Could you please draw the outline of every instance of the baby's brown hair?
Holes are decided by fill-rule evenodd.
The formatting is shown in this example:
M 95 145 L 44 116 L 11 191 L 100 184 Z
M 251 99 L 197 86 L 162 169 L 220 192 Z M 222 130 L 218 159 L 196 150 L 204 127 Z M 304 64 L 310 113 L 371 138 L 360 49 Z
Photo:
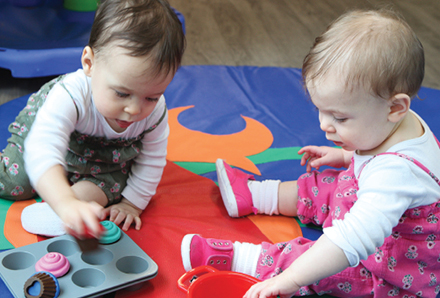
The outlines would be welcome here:
M 115 41 L 120 41 L 117 45 L 128 50 L 129 55 L 136 57 L 147 56 L 151 59 L 151 65 L 155 74 L 167 74 L 170 72 L 175 72 L 180 66 L 185 47 L 185 38 L 181 22 L 166 0 L 103 0 L 99 6 L 92 27 L 88 46 L 89 45 L 96 54 Z
M 303 62 L 302 73 L 304 84 L 313 83 L 322 78 L 331 71 L 333 75 L 341 75 L 345 80 L 346 86 L 350 91 L 357 87 L 361 87 L 375 95 L 387 99 L 396 94 L 403 93 L 413 98 L 421 87 L 424 75 L 424 51 L 422 45 L 413 31 L 403 18 L 391 10 L 384 9 L 373 11 L 362 11 L 358 10 L 349 12 L 343 15 L 330 24 L 324 33 L 317 37 L 313 46 Z

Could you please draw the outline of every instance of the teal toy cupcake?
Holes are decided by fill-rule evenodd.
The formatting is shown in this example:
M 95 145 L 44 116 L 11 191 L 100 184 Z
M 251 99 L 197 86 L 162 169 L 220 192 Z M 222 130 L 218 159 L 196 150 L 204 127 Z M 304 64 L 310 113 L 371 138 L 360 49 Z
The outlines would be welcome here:
M 120 228 L 114 223 L 110 221 L 102 221 L 101 224 L 104 228 L 104 233 L 103 231 L 102 235 L 99 240 L 99 243 L 104 244 L 111 244 L 118 241 L 120 238 L 122 233 Z

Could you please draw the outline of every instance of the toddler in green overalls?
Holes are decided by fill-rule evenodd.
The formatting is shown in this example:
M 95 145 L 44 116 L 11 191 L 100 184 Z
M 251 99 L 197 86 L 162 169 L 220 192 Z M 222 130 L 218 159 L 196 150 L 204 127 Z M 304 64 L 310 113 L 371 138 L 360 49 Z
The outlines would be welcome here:
M 22 216 L 23 227 L 32 233 L 54 236 L 67 232 L 82 236 L 88 229 L 96 238 L 100 232 L 99 221 L 107 217 L 126 230 L 134 223 L 136 230 L 141 228 L 140 215 L 154 195 L 166 162 L 166 150 L 169 131 L 164 93 L 180 64 L 185 46 L 185 39 L 181 23 L 167 2 L 162 0 L 105 0 L 98 8 L 92 28 L 89 43 L 84 49 L 81 57 L 82 69 L 59 77 L 46 84 L 36 93 L 30 96 L 28 103 L 9 127 L 11 137 L 0 158 L 0 197 L 11 200 L 23 200 L 39 195 L 46 202 L 31 205 L 24 210 Z

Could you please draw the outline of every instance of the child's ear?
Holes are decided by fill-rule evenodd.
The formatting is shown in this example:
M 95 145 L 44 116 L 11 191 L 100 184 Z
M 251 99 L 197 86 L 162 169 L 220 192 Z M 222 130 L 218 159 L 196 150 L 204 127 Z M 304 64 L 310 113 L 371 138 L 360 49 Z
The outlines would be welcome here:
M 403 93 L 400 93 L 395 95 L 390 99 L 390 109 L 388 117 L 388 120 L 394 123 L 396 123 L 400 121 L 408 112 L 410 108 L 411 99 L 408 95 Z
M 83 49 L 83 51 L 81 59 L 82 67 L 85 74 L 90 77 L 91 76 L 91 72 L 94 62 L 94 53 L 91 47 L 87 46 Z

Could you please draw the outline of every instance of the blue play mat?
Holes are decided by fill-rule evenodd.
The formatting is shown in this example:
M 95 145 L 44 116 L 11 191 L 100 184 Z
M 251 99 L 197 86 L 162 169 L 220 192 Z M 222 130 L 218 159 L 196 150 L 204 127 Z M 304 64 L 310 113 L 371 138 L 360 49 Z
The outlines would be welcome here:
M 95 13 L 94 11 L 84 12 L 70 10 L 63 7 L 63 0 L 0 0 L 0 68 L 9 69 L 13 77 L 20 78 L 26 78 L 57 75 L 73 71 L 81 67 L 80 59 L 83 47 L 87 44 Z M 184 16 L 176 10 L 175 11 L 185 30 Z
M 293 68 L 263 67 L 201 66 L 182 66 L 167 89 L 165 95 L 169 110 L 189 106 L 193 108 L 183 111 L 178 117 L 179 122 L 189 130 L 214 135 L 228 135 L 242 131 L 246 127 L 242 115 L 257 120 L 270 130 L 274 138 L 273 143 L 265 152 L 249 157 L 257 166 L 261 172 L 261 176 L 256 176 L 256 180 L 271 179 L 279 179 L 284 181 L 297 179 L 305 170 L 295 155 L 297 148 L 308 144 L 323 145 L 331 145 L 319 127 L 318 115 L 305 93 L 301 81 L 301 70 Z M 440 90 L 423 87 L 419 93 L 420 99 L 414 99 L 412 109 L 422 116 L 436 135 L 440 137 L 440 106 L 438 100 L 440 96 Z M 7 130 L 8 125 L 14 121 L 15 117 L 26 104 L 29 95 L 8 102 L 0 107 L 0 148 L 4 148 L 10 134 Z M 311 240 L 319 237 L 320 231 L 307 227 L 301 227 L 303 235 Z M 215 166 L 206 164 L 206 170 L 198 174 L 216 181 Z M 0 297 L 12 297 L 4 284 L 0 279 Z M 199 146 L 189 141 L 186 145 L 187 151 L 192 151 Z M 188 166 L 188 162 L 176 163 L 184 167 Z M 198 163 L 198 167 L 204 167 L 205 163 Z

